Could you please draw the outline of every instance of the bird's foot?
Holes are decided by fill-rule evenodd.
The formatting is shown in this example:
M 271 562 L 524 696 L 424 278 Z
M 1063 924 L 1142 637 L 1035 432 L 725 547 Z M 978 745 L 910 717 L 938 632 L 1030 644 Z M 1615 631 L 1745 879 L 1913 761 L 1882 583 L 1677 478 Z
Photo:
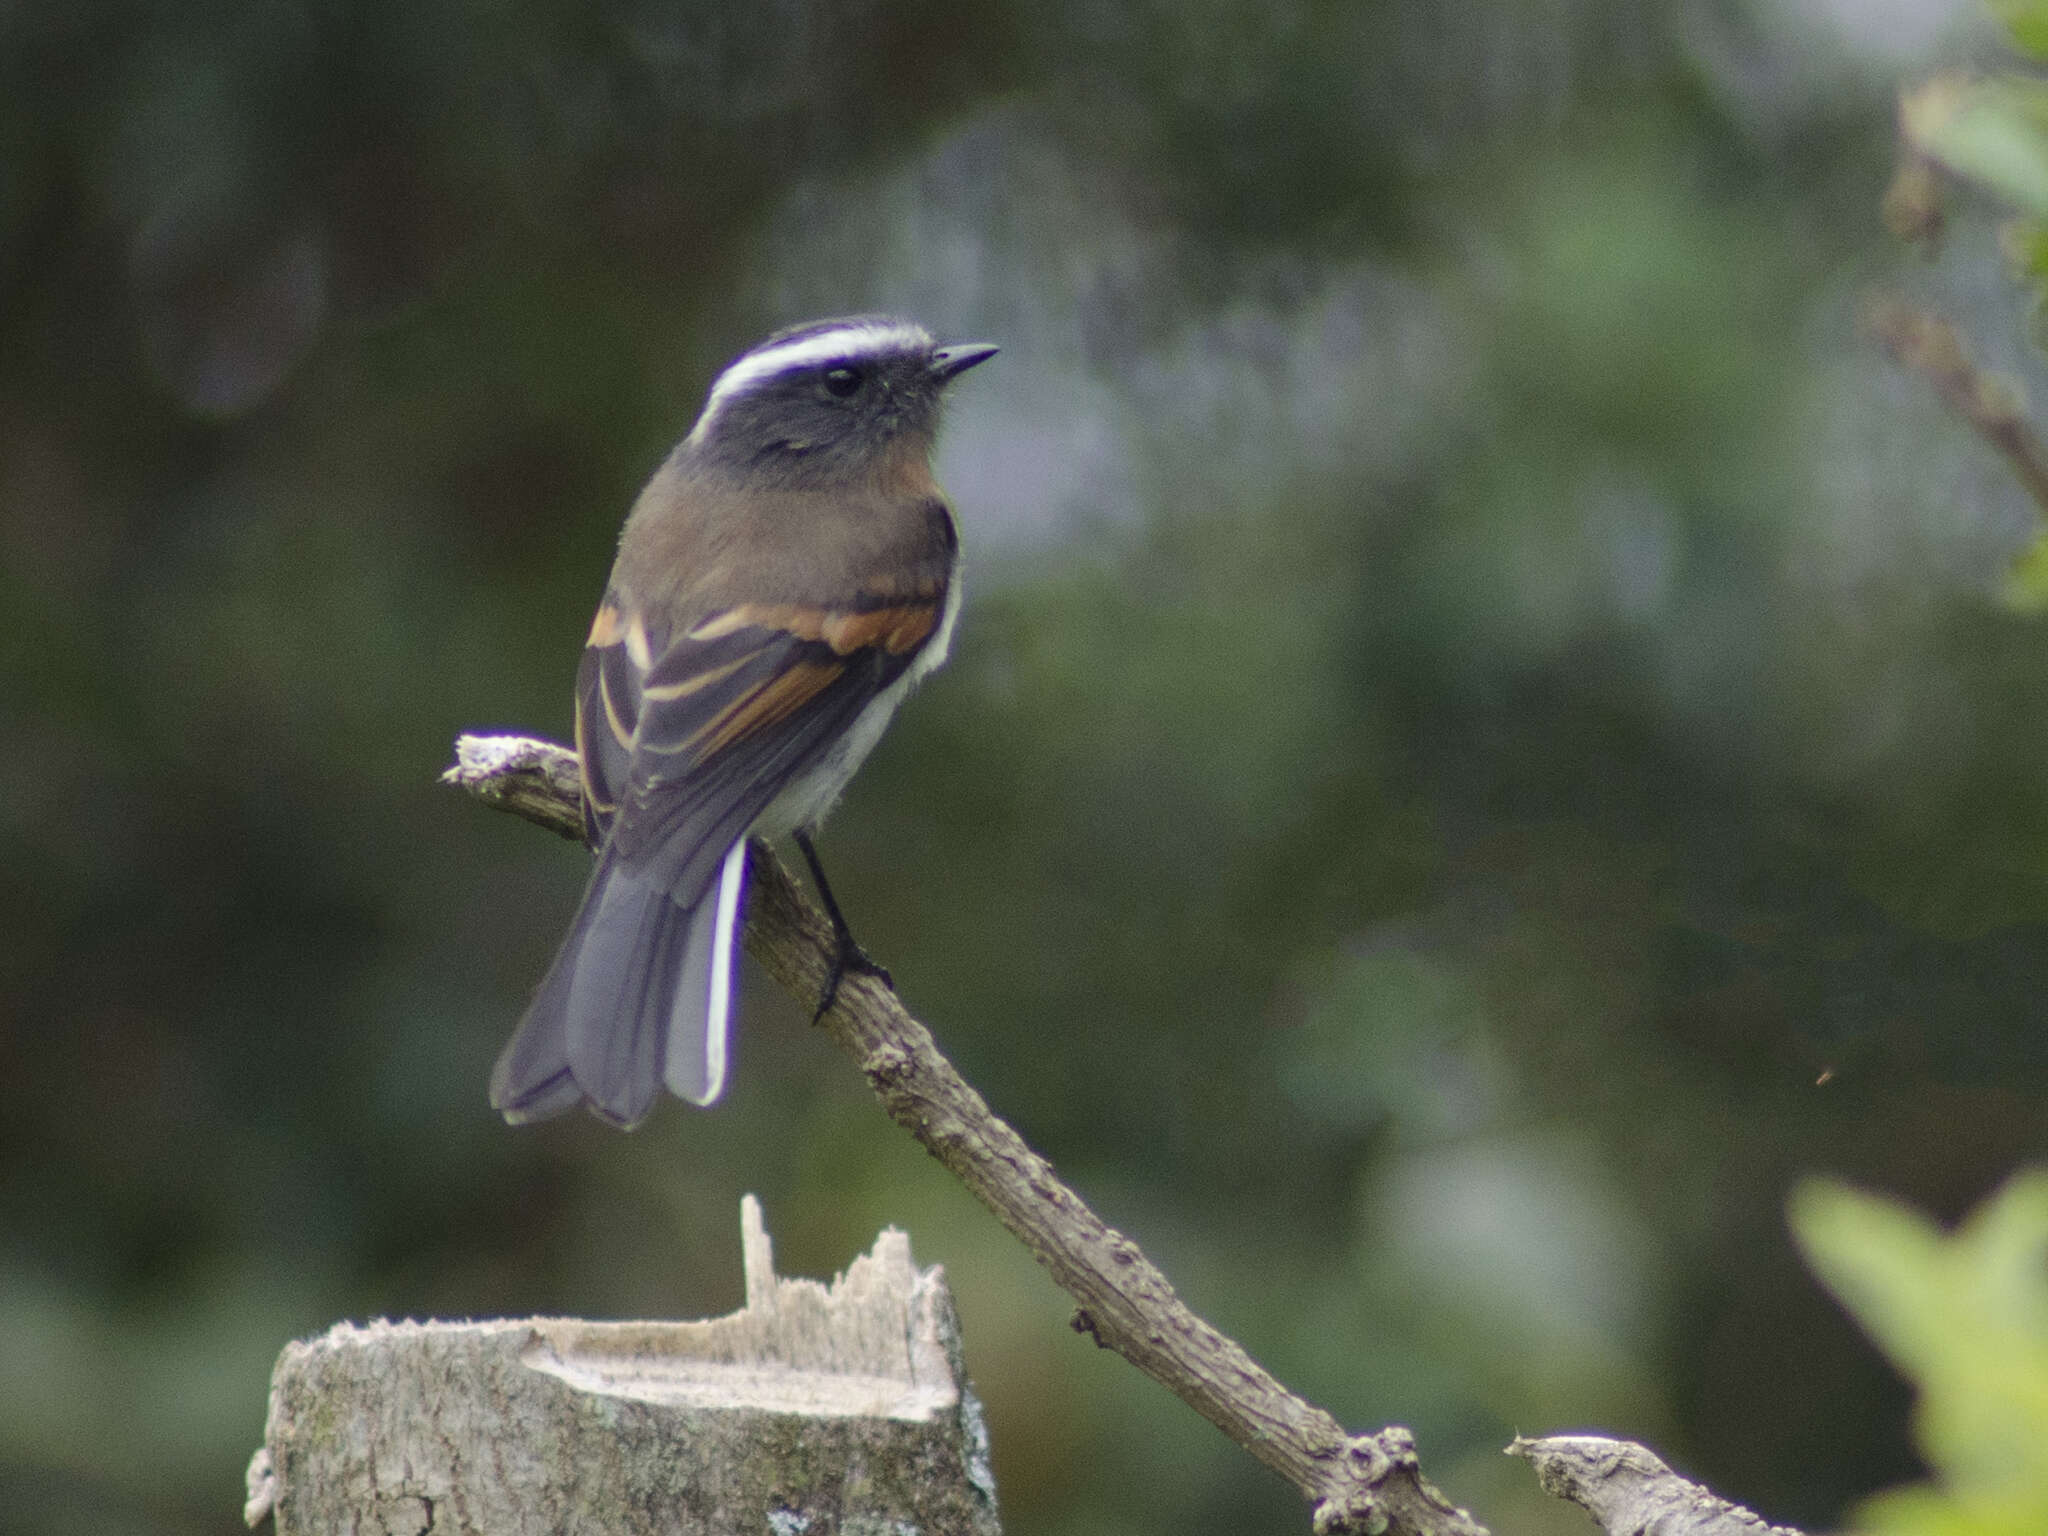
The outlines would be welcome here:
M 842 929 L 838 934 L 834 956 L 819 1003 L 811 1021 L 815 1024 L 830 1010 L 836 1000 L 841 983 L 847 974 L 865 974 L 876 978 L 893 990 L 893 979 L 888 969 L 873 959 L 848 931 Z

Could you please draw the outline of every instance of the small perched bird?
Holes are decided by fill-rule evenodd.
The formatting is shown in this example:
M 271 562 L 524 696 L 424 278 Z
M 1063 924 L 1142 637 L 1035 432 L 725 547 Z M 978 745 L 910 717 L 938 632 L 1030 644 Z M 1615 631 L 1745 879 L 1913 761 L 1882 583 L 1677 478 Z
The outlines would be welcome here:
M 899 318 L 861 315 L 786 328 L 739 357 L 716 379 L 697 422 L 645 486 L 631 512 L 580 664 L 576 717 L 586 831 L 598 863 L 568 936 L 492 1075 L 491 1103 L 515 1124 L 549 1117 L 581 1104 L 622 1128 L 644 1119 L 662 1088 L 701 1106 L 721 1095 L 727 1071 L 737 929 L 748 835 L 794 833 L 833 921 L 840 951 L 818 1012 L 828 1008 L 846 967 L 873 969 L 840 916 L 810 838 L 914 684 L 944 661 L 959 603 L 957 529 L 929 465 L 945 385 L 998 350 L 983 343 L 938 347 L 924 328 Z

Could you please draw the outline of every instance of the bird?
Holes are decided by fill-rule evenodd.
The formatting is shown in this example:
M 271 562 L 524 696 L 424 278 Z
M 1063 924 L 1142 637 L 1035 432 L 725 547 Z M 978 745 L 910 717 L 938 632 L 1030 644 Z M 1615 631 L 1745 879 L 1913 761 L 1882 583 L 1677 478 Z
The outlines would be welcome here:
M 822 1018 L 848 969 L 883 973 L 851 937 L 811 838 L 908 694 L 946 658 L 960 607 L 960 548 L 954 517 L 930 467 L 943 397 L 952 381 L 998 352 L 987 342 L 940 346 L 922 325 L 892 315 L 848 315 L 780 329 L 732 361 L 713 382 L 698 418 L 644 486 L 623 526 L 615 562 L 581 656 L 574 713 L 585 832 L 597 862 L 569 932 L 492 1072 L 490 1102 L 512 1124 L 547 1119 L 579 1106 L 623 1129 L 644 1121 L 664 1090 L 698 1106 L 717 1101 L 727 1082 L 737 938 L 749 837 L 791 835 L 807 860 L 839 945 L 817 1013 Z

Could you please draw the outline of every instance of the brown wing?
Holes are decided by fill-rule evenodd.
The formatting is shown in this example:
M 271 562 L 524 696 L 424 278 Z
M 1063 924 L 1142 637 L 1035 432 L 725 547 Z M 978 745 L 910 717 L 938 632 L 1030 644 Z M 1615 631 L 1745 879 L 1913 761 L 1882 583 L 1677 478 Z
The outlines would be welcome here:
M 576 700 L 575 737 L 579 758 L 586 840 L 594 849 L 602 842 L 617 810 L 618 798 L 630 774 L 632 746 L 639 710 L 639 674 L 625 645 L 627 622 L 623 609 L 613 594 L 608 594 L 593 623 L 579 669 Z
M 608 600 L 594 625 L 579 681 L 578 744 L 582 754 L 587 825 L 594 842 L 609 834 L 612 852 L 634 875 L 688 903 L 707 882 L 732 844 L 790 782 L 818 762 L 872 699 L 897 680 L 938 629 L 946 596 L 943 584 L 928 584 L 929 598 L 863 597 L 833 608 L 796 603 L 739 604 L 715 613 L 681 634 L 663 637 L 617 600 Z

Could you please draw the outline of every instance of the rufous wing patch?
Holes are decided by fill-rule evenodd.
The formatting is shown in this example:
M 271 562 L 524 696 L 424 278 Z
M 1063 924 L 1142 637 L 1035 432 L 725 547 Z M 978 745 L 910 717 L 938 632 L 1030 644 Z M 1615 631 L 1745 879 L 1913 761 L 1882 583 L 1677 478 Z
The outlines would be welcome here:
M 821 637 L 841 656 L 860 649 L 878 647 L 894 655 L 902 655 L 923 643 L 935 627 L 938 611 L 930 604 L 914 604 L 856 612 L 834 612 L 826 616 L 821 628 Z
M 845 673 L 837 662 L 798 662 L 734 703 L 705 726 L 704 755 L 715 755 L 741 738 L 781 722 L 808 703 Z
M 687 632 L 689 640 L 710 642 L 750 627 L 781 631 L 805 641 L 823 641 L 842 657 L 864 648 L 880 648 L 899 656 L 923 644 L 936 626 L 939 611 L 934 603 L 922 602 L 870 609 L 838 609 L 789 604 L 742 604 L 716 615 Z

